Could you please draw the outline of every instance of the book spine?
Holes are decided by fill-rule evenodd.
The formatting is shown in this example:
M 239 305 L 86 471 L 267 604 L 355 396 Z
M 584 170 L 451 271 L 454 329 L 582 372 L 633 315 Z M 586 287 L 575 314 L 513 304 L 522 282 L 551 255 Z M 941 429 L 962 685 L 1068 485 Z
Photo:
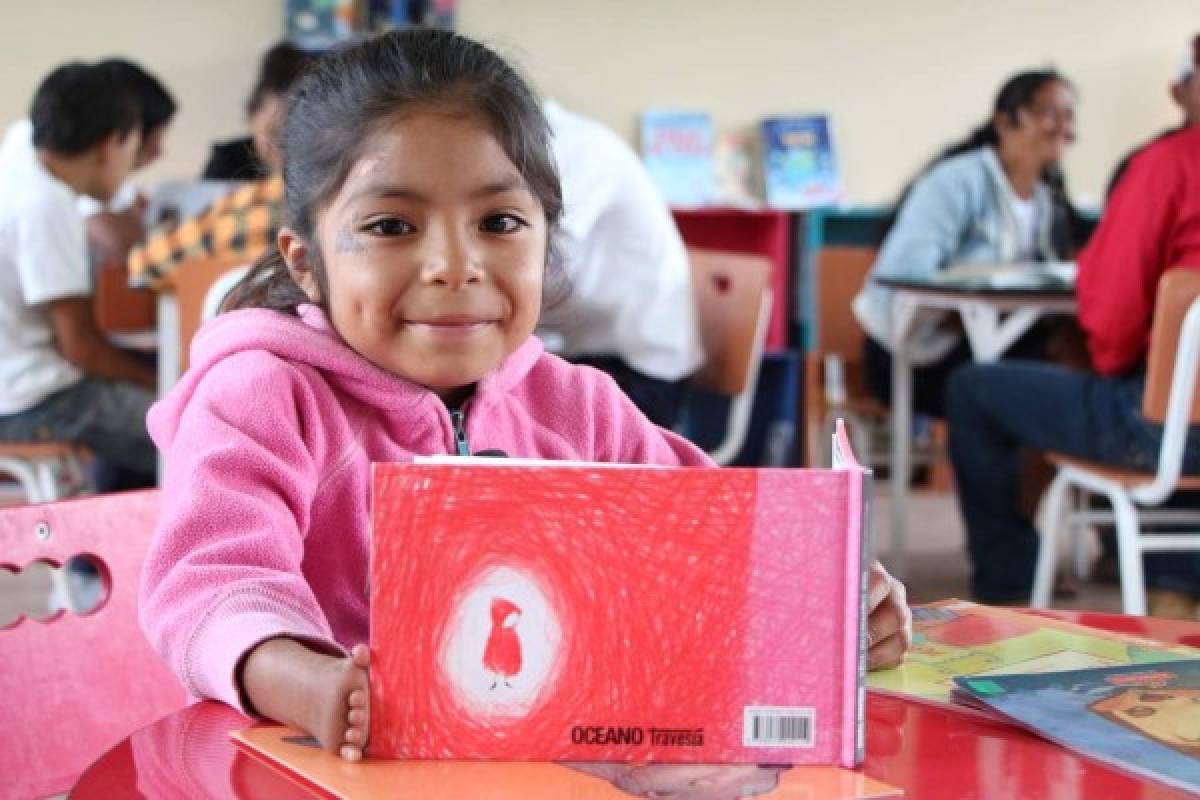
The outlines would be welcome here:
M 845 469 L 847 479 L 847 509 L 844 590 L 846 594 L 843 609 L 856 609 L 855 619 L 846 621 L 843 632 L 844 655 L 842 661 L 846 674 L 843 679 L 842 716 L 843 724 L 841 766 L 852 768 L 862 763 L 865 755 L 865 691 L 867 643 L 868 561 L 870 549 L 867 545 L 869 530 L 869 499 L 870 473 L 859 465 L 851 449 L 843 422 L 838 420 L 834 446 L 835 467 Z

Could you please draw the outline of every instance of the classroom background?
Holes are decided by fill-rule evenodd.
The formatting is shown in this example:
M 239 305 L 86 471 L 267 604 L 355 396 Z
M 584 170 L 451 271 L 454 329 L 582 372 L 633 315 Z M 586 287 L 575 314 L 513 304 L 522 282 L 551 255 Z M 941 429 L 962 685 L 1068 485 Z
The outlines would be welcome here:
M 1082 205 L 1098 205 L 1112 165 L 1133 146 L 1176 122 L 1177 112 L 1166 92 L 1184 35 L 1196 25 L 1196 7 L 1190 0 L 1160 0 L 1148 8 L 1115 0 L 1070 0 L 1054 3 L 1024 0 L 1001 4 L 924 0 L 917 4 L 767 0 L 744 5 L 676 0 L 564 3 L 553 0 L 459 0 L 455 29 L 492 45 L 519 65 L 541 93 L 604 123 L 635 144 L 641 110 L 666 106 L 709 109 L 717 129 L 753 129 L 764 115 L 805 111 L 827 112 L 832 119 L 849 201 L 865 204 L 890 203 L 935 149 L 985 117 L 992 91 L 1016 68 L 1054 65 L 1078 88 L 1078 140 L 1064 164 L 1073 195 Z M 280 3 L 270 0 L 161 3 L 150 0 L 118 0 L 102 4 L 78 2 L 27 5 L 6 18 L 2 34 L 6 80 L 0 87 L 0 120 L 24 117 L 35 86 L 48 69 L 64 60 L 122 55 L 152 70 L 181 102 L 165 157 L 137 177 L 143 182 L 196 176 L 213 141 L 234 136 L 244 129 L 244 94 L 265 48 L 284 34 Z

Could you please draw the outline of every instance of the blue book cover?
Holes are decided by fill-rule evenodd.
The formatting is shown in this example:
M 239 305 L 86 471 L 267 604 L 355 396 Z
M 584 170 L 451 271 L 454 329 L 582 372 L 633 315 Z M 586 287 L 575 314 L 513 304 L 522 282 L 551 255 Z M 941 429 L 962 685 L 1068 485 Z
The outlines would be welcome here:
M 313 52 L 322 52 L 352 38 L 355 33 L 355 16 L 356 12 L 354 0 L 287 0 L 285 8 L 285 21 L 288 39 L 299 48 Z
M 841 176 L 836 162 L 828 117 L 824 115 L 798 115 L 763 119 L 762 123 L 764 184 L 768 206 L 789 210 L 804 210 L 837 204 L 842 198 Z
M 669 205 L 680 207 L 695 207 L 710 204 L 715 196 L 715 182 L 713 162 L 714 133 L 710 116 L 704 112 L 668 110 L 646 110 L 641 116 L 641 152 L 646 169 Z
M 1148 665 L 1132 665 L 1050 673 L 956 677 L 960 700 L 998 713 L 1059 744 L 1114 767 L 1195 792 L 1200 790 L 1200 660 L 1188 660 Z

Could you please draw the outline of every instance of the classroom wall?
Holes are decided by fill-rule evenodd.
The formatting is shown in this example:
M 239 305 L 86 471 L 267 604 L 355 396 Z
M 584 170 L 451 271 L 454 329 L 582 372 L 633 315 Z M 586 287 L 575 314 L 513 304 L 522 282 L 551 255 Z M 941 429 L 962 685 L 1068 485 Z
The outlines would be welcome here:
M 634 142 L 639 110 L 653 105 L 710 109 L 720 130 L 746 129 L 771 112 L 829 111 L 851 200 L 885 203 L 934 151 L 985 117 L 998 84 L 1016 68 L 1053 64 L 1073 78 L 1080 92 L 1079 141 L 1065 165 L 1075 196 L 1097 200 L 1112 165 L 1127 149 L 1177 119 L 1166 88 L 1190 32 L 1200 30 L 1200 4 L 1195 0 L 1155 0 L 1150 5 L 1116 0 L 1010 0 L 1002 4 L 964 0 L 755 0 L 743 3 L 713 0 L 459 0 L 459 30 L 487 40 L 517 61 L 540 89 L 575 109 L 603 120 Z M 201 169 L 210 141 L 242 131 L 242 107 L 262 51 L 282 33 L 282 0 L 60 0 L 22 4 L 8 11 L 0 28 L 0 124 L 24 115 L 36 83 L 49 68 L 66 59 L 123 54 L 142 62 L 162 77 L 183 104 L 165 156 L 143 179 L 193 176 Z
M 719 130 L 752 127 L 762 116 L 780 112 L 829 111 L 851 201 L 890 202 L 903 184 L 935 151 L 987 117 L 996 88 L 1015 69 L 1053 64 L 1073 79 L 1079 89 L 1078 140 L 1065 166 L 1073 195 L 1097 200 L 1112 166 L 1127 149 L 1178 119 L 1166 89 L 1191 33 L 1200 31 L 1200 1 L 1160 0 L 1145 4 L 1119 0 L 902 0 L 754 0 L 738 3 L 710 0 L 460 0 L 460 30 L 487 39 L 521 62 L 538 87 L 567 106 L 600 118 L 635 142 L 638 111 L 651 105 L 710 109 Z

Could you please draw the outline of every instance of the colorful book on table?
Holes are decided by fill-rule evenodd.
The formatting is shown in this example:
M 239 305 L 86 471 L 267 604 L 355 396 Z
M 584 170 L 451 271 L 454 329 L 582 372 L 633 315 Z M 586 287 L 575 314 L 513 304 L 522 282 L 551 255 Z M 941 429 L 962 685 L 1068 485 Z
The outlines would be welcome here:
M 821 470 L 624 467 L 487 459 L 480 463 L 375 464 L 370 599 L 371 692 L 370 753 L 382 757 L 473 759 L 856 765 L 862 760 L 865 646 L 865 537 L 869 474 L 849 458 L 841 468 Z
M 315 741 L 292 729 L 276 725 L 261 725 L 231 733 L 240 751 L 288 781 L 315 794 L 335 798 L 436 798 L 443 800 L 627 800 L 632 797 L 674 797 L 683 800 L 737 800 L 750 797 L 789 800 L 867 800 L 902 797 L 903 791 L 855 771 L 829 766 L 649 764 L 588 762 L 412 761 L 369 759 L 352 764 L 318 748 Z M 270 772 L 256 782 L 269 788 L 270 796 L 283 796 L 286 790 L 270 780 Z M 251 783 L 250 769 L 240 769 L 241 784 Z
M 828 116 L 813 114 L 766 118 L 761 125 L 763 148 L 763 176 L 767 203 L 771 207 L 788 210 L 803 210 L 834 205 L 843 199 L 842 180 L 835 156 Z
M 1041 674 L 997 675 L 956 679 L 956 697 L 1001 716 L 1063 746 L 1114 767 L 1194 792 L 1200 792 L 1200 660 L 1193 659 L 1146 665 L 1131 665 Z
M 641 153 L 646 170 L 668 204 L 679 207 L 705 206 L 712 202 L 716 193 L 714 165 L 714 131 L 710 116 L 706 112 L 656 109 L 643 112 L 641 119 Z
M 1042 673 L 1087 668 L 1159 663 L 1200 657 L 1200 650 L 1075 624 L 1038 615 L 951 599 L 913 608 L 913 644 L 901 667 L 871 673 L 867 680 L 869 688 L 922 701 L 950 704 L 956 678 L 969 676 L 981 677 L 1004 673 Z

